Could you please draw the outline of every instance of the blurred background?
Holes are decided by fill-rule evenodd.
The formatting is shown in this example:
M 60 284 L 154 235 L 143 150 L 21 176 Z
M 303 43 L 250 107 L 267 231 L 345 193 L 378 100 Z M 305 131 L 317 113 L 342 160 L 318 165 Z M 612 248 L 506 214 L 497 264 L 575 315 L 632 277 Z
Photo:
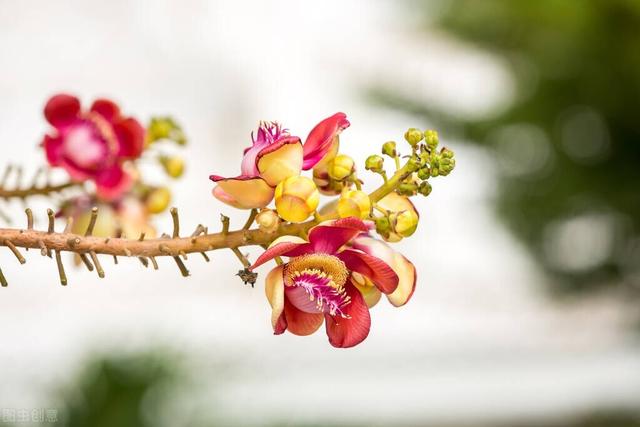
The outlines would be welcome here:
M 433 194 L 417 201 L 422 221 L 415 236 L 397 245 L 419 268 L 419 284 L 411 303 L 399 310 L 382 303 L 373 310 L 372 333 L 362 345 L 346 351 L 330 348 L 322 332 L 306 338 L 272 335 L 269 308 L 261 286 L 244 286 L 234 275 L 238 268 L 232 252 L 212 252 L 210 265 L 190 258 L 191 277 L 184 279 L 166 259 L 156 273 L 129 259 L 115 267 L 105 260 L 106 280 L 84 270 L 68 271 L 70 286 L 59 287 L 55 264 L 31 252 L 21 268 L 8 250 L 0 252 L 0 264 L 11 285 L 0 290 L 0 425 L 121 426 L 640 426 L 640 166 L 640 3 L 635 0 L 593 0 L 589 2 L 500 0 L 300 2 L 292 1 L 70 1 L 0 0 L 0 139 L 3 145 L 0 166 L 16 162 L 34 170 L 46 161 L 37 145 L 47 128 L 41 110 L 49 96 L 60 91 L 75 93 L 87 104 L 97 96 L 111 96 L 127 112 L 146 122 L 151 115 L 174 114 L 189 136 L 186 175 L 172 187 L 184 224 L 216 226 L 219 213 L 229 214 L 236 225 L 245 219 L 211 197 L 208 174 L 235 175 L 241 153 L 259 120 L 278 120 L 302 137 L 321 119 L 337 111 L 347 112 L 352 126 L 342 134 L 342 150 L 361 162 L 389 139 L 400 139 L 407 127 L 438 128 L 441 140 L 456 152 L 457 168 L 448 178 L 435 180 Z M 29 200 L 41 226 L 46 220 L 47 200 Z M 25 206 L 15 201 L 4 208 L 17 222 Z M 160 230 L 171 230 L 168 214 L 156 223 Z M 370 175 L 365 187 L 373 189 L 378 181 Z

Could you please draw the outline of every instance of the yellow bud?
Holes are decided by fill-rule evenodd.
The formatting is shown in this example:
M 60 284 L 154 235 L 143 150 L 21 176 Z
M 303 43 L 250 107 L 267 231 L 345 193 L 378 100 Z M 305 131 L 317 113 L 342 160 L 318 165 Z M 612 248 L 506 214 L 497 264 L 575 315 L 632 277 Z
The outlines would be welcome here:
M 178 178 L 183 174 L 185 165 L 184 161 L 181 157 L 175 156 L 160 156 L 160 161 L 165 170 L 168 175 L 174 178 Z
M 171 200 L 171 193 L 167 187 L 160 187 L 152 190 L 148 195 L 145 202 L 147 210 L 150 212 L 148 213 L 156 214 L 164 211 L 168 207 Z
M 335 157 L 329 164 L 327 172 L 330 177 L 335 180 L 340 181 L 345 179 L 352 175 L 355 170 L 355 163 L 353 159 L 349 156 L 344 154 L 340 154 Z
M 412 235 L 416 230 L 418 225 L 419 218 L 415 211 L 411 210 L 406 210 L 401 212 L 392 214 L 390 217 L 391 219 L 391 224 L 394 232 L 403 237 L 408 237 Z
M 259 226 L 260 230 L 269 233 L 273 233 L 277 231 L 280 221 L 278 214 L 274 211 L 270 209 L 265 208 L 260 211 L 256 217 L 256 222 Z
M 287 221 L 294 222 L 301 222 L 308 218 L 316 209 L 319 203 L 319 192 L 314 182 L 309 178 L 295 175 L 285 179 L 278 184 L 275 190 L 275 203 L 278 215 Z
M 349 190 L 342 193 L 338 203 L 338 213 L 341 218 L 352 217 L 357 217 L 363 219 L 369 216 L 371 209 L 371 202 L 369 197 L 365 192 L 357 190 Z

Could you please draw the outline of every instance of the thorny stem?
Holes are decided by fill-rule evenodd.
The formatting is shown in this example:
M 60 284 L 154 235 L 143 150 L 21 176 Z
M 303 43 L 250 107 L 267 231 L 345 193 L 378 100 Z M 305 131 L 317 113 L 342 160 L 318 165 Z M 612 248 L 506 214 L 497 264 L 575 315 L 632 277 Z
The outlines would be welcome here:
M 96 255 L 106 255 L 149 258 L 156 268 L 155 257 L 166 256 L 173 257 L 184 277 L 190 274 L 179 257 L 186 258 L 187 254 L 201 252 L 206 256 L 205 252 L 220 249 L 231 249 L 236 255 L 240 254 L 244 266 L 248 268 L 248 262 L 238 248 L 253 245 L 266 246 L 281 235 L 306 235 L 309 229 L 322 221 L 336 218 L 338 214 L 315 215 L 314 218 L 302 223 L 282 223 L 275 233 L 268 233 L 257 228 L 247 229 L 253 223 L 255 211 L 251 213 L 250 218 L 242 229 L 231 231 L 229 227 L 229 218 L 223 215 L 221 217 L 223 227 L 221 232 L 208 234 L 206 227 L 199 225 L 189 237 L 179 237 L 179 220 L 177 210 L 171 209 L 174 224 L 173 237 L 164 236 L 160 238 L 148 239 L 142 237 L 129 239 L 120 237 L 106 238 L 92 235 L 92 224 L 96 223 L 93 218 L 87 231 L 83 235 L 67 232 L 54 232 L 51 212 L 49 212 L 49 226 L 47 231 L 39 231 L 32 228 L 33 222 L 31 210 L 27 210 L 27 229 L 0 228 L 0 246 L 7 246 L 16 256 L 22 262 L 17 248 L 31 248 L 40 249 L 42 253 L 54 251 L 61 283 L 66 284 L 67 280 L 59 255 L 62 251 L 77 253 L 91 271 L 94 266 L 101 278 L 105 274 Z M 396 189 L 401 182 L 414 172 L 415 168 L 408 162 L 382 185 L 370 194 L 371 202 L 375 203 Z M 4 286 L 6 282 L 0 269 L 0 283 Z
M 6 189 L 8 188 L 0 187 L 0 199 L 24 199 L 31 196 L 42 195 L 48 195 L 54 193 L 58 193 L 64 190 L 81 185 L 79 183 L 71 182 L 67 182 L 67 183 L 55 185 L 46 185 L 41 187 L 33 186 L 26 188 Z

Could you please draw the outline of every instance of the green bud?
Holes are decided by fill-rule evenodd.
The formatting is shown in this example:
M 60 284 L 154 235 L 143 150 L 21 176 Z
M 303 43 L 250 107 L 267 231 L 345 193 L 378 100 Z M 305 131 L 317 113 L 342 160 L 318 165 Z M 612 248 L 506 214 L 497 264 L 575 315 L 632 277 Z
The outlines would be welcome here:
M 430 183 L 426 181 L 425 181 L 421 183 L 418 189 L 418 192 L 422 195 L 426 197 L 427 196 L 431 193 L 432 189 L 432 187 Z
M 413 155 L 408 161 L 407 164 L 410 170 L 415 171 L 419 169 L 422 165 L 422 163 L 420 159 L 417 155 Z
M 386 155 L 390 157 L 396 157 L 397 153 L 396 148 L 396 142 L 394 141 L 387 141 L 389 142 L 384 143 L 382 147 L 382 154 Z
M 438 134 L 437 131 L 433 130 L 425 130 L 424 133 L 425 141 L 429 149 L 432 151 L 436 148 L 439 142 Z
M 431 176 L 433 177 L 437 177 L 439 174 L 439 169 L 437 168 L 431 168 L 430 171 Z
M 409 128 L 404 135 L 405 140 L 413 147 L 415 147 L 423 138 L 423 134 L 419 129 L 413 128 Z
M 384 158 L 378 155 L 371 155 L 366 159 L 365 164 L 365 168 L 366 170 L 370 170 L 374 172 L 381 172 L 383 169 Z
M 385 217 L 377 217 L 375 220 L 376 227 L 376 231 L 380 234 L 384 236 L 388 236 L 389 233 L 391 228 L 391 225 L 388 217 L 384 216 Z
M 440 154 L 443 158 L 452 159 L 454 156 L 454 152 L 451 150 L 447 148 L 443 148 L 440 153 Z
M 419 169 L 417 173 L 418 178 L 422 180 L 427 180 L 430 176 L 430 171 L 428 167 L 424 167 L 420 169 Z
M 171 140 L 179 145 L 185 145 L 187 141 L 182 129 L 171 117 L 153 117 L 151 120 L 147 128 L 146 137 L 146 143 L 147 145 L 163 139 Z
M 418 185 L 416 183 L 412 182 L 403 182 L 405 183 L 401 183 L 398 187 L 398 193 L 402 195 L 411 196 L 415 195 L 416 194 L 418 189 Z

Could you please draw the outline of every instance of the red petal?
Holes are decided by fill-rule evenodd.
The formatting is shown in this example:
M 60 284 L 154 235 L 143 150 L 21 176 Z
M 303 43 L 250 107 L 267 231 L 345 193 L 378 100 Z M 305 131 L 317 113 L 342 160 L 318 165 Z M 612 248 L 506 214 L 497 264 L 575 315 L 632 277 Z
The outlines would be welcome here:
M 80 111 L 80 102 L 77 97 L 65 94 L 59 94 L 50 98 L 44 108 L 44 115 L 48 122 L 55 127 L 58 127 L 66 125 L 76 119 Z
M 56 166 L 60 165 L 60 161 L 62 157 L 62 149 L 63 141 L 60 136 L 52 137 L 46 134 L 43 141 L 43 147 L 45 151 L 46 155 L 48 161 L 51 166 Z
M 133 181 L 130 175 L 123 170 L 120 165 L 115 165 L 107 169 L 103 170 L 96 178 L 96 194 L 101 198 L 105 200 L 113 200 L 118 198 L 131 188 Z
M 288 331 L 295 335 L 304 336 L 309 335 L 317 331 L 322 324 L 324 317 L 322 313 L 307 313 L 297 309 L 285 296 L 284 314 L 286 321 Z
M 386 294 L 392 293 L 398 287 L 399 277 L 395 272 L 387 263 L 376 257 L 355 250 L 347 249 L 335 255 L 343 261 L 349 270 L 357 272 L 369 278 L 380 291 Z
M 336 253 L 340 248 L 361 233 L 362 231 L 354 228 L 342 227 L 337 227 L 333 225 L 319 225 L 311 229 L 309 233 L 309 240 L 313 247 L 315 252 L 319 252 L 323 253 L 332 254 Z
M 140 156 L 143 150 L 145 133 L 145 130 L 137 120 L 132 118 L 127 118 L 116 122 L 113 125 L 119 144 L 118 152 L 118 156 L 123 158 L 134 159 Z
M 258 257 L 254 263 L 250 268 L 252 270 L 265 263 L 273 259 L 278 256 L 290 256 L 291 251 L 295 253 L 294 250 L 301 246 L 306 246 L 306 243 L 284 242 L 275 245 L 267 249 Z
M 118 106 L 112 101 L 107 99 L 96 99 L 89 110 L 95 112 L 99 114 L 106 120 L 110 122 L 114 122 L 118 119 L 120 114 L 120 110 Z
M 334 347 L 343 348 L 353 347 L 361 342 L 368 336 L 371 322 L 369 310 L 360 292 L 348 281 L 345 288 L 347 294 L 351 299 L 350 303 L 344 307 L 344 313 L 351 317 L 347 319 L 340 316 L 332 316 L 325 313 L 326 331 L 330 342 Z
M 324 157 L 330 150 L 333 144 L 335 138 L 342 130 L 347 128 L 350 124 L 346 117 L 346 114 L 339 112 L 330 117 L 323 120 L 312 129 L 307 138 L 303 147 L 303 155 L 304 159 L 303 166 L 304 171 L 310 169 Z

